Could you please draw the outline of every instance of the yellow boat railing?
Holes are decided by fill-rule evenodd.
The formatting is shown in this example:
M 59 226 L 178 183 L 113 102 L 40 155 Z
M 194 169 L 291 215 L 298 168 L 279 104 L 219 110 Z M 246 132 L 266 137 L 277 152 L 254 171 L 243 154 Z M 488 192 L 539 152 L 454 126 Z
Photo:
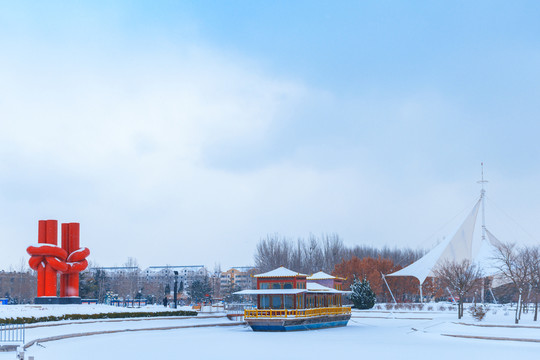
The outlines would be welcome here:
M 301 309 L 244 309 L 244 318 L 276 318 L 299 317 L 307 317 L 329 315 L 334 315 L 351 314 L 351 307 L 325 307 L 323 308 Z

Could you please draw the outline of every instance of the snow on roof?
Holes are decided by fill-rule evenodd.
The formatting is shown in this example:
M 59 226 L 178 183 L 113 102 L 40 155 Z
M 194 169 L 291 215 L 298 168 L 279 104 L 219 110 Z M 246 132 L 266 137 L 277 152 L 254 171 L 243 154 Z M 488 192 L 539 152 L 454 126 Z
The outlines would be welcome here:
M 317 283 L 309 282 L 308 281 L 306 286 L 308 291 L 308 292 L 327 293 L 349 293 L 346 291 L 342 291 L 324 286 Z
M 292 277 L 303 276 L 307 277 L 307 275 L 292 271 L 282 266 L 278 268 L 262 274 L 254 275 L 254 277 L 262 278 L 273 277 Z
M 326 273 L 322 271 L 320 271 L 316 273 L 311 275 L 310 277 L 307 277 L 307 280 L 317 280 L 336 279 L 342 279 L 344 278 L 337 277 Z
M 288 295 L 292 295 L 309 292 L 323 293 L 342 294 L 351 293 L 347 291 L 342 291 L 327 287 L 321 285 L 316 283 L 307 283 L 307 289 L 259 289 L 243 290 L 233 293 L 236 295 L 282 295 L 280 294 Z
M 251 290 L 242 290 L 234 293 L 232 294 L 239 295 L 274 295 L 283 294 L 287 295 L 303 293 L 309 291 L 305 289 L 253 289 Z

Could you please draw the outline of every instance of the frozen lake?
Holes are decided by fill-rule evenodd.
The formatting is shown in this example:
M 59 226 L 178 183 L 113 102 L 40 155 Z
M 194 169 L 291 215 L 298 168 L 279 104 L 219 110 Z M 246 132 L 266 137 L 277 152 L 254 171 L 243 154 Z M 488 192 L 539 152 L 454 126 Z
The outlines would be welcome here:
M 460 322 L 453 311 L 404 311 L 391 313 L 386 311 L 353 311 L 353 316 L 347 327 L 321 330 L 284 333 L 268 333 L 254 332 L 244 325 L 225 327 L 208 327 L 150 331 L 142 329 L 178 326 L 205 325 L 230 323 L 226 319 L 211 317 L 158 320 L 103 322 L 32 328 L 27 331 L 28 339 L 72 333 L 128 329 L 144 330 L 101 335 L 80 337 L 42 343 L 43 347 L 34 345 L 27 350 L 27 355 L 35 356 L 35 360 L 88 359 L 174 359 L 178 358 L 211 359 L 313 359 L 375 356 L 384 359 L 467 359 L 475 357 L 485 359 L 507 359 L 518 356 L 522 359 L 540 359 L 540 324 L 532 322 L 532 314 L 525 314 L 519 328 L 513 326 L 513 313 L 500 308 L 496 314 L 489 314 L 484 322 L 476 322 L 467 314 Z M 16 358 L 14 353 L 0 353 L 0 360 Z M 498 338 L 494 340 L 464 338 L 468 336 Z

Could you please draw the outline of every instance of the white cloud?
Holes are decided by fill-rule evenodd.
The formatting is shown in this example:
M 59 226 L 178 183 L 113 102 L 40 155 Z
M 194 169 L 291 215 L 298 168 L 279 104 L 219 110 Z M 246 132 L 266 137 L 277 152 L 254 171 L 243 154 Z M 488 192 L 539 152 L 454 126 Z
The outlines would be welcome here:
M 253 144 L 264 140 L 265 134 L 282 112 L 300 102 L 310 92 L 303 85 L 269 76 L 248 61 L 200 47 L 189 47 L 180 55 L 174 51 L 131 59 L 129 53 L 106 66 L 86 61 L 57 63 L 49 59 L 42 62 L 6 62 L 0 71 L 0 108 L 2 127 L 0 134 L 1 197 L 6 205 L 1 214 L 11 220 L 0 229 L 0 236 L 23 239 L 26 244 L 36 240 L 34 221 L 43 218 L 57 218 L 61 221 L 81 221 L 84 230 L 91 240 L 88 246 L 96 249 L 96 261 L 111 262 L 103 249 L 111 249 L 115 259 L 127 243 L 132 244 L 123 256 L 129 256 L 131 251 L 142 257 L 147 254 L 143 243 L 155 241 L 156 236 L 178 256 L 167 260 L 200 261 L 196 251 L 199 242 L 218 243 L 222 242 L 220 226 L 227 227 L 234 218 L 250 212 L 242 198 L 254 184 L 239 188 L 235 185 L 243 181 L 225 172 L 208 169 L 201 156 L 205 148 L 238 143 Z M 0 256 L 2 264 L 8 264 L 22 249 L 5 249 Z M 182 249 L 189 249 L 190 257 L 182 257 Z M 160 262 L 157 255 L 145 261 Z M 179 235 L 184 235 L 180 244 L 174 243 Z
M 93 260 L 103 265 L 122 264 L 129 255 L 138 258 L 142 265 L 171 263 L 240 265 L 250 263 L 257 239 L 275 231 L 291 237 L 324 232 L 338 232 L 348 244 L 427 246 L 426 237 L 470 202 L 468 195 L 477 193 L 469 172 L 464 186 L 463 173 L 476 168 L 478 162 L 460 148 L 470 146 L 473 130 L 466 133 L 450 119 L 459 119 L 460 109 L 442 95 L 429 92 L 388 98 L 368 96 L 347 101 L 288 79 L 278 78 L 243 57 L 200 46 L 178 45 L 152 53 L 99 54 L 87 59 L 83 53 L 68 59 L 66 50 L 23 61 L 17 56 L 0 62 L 0 202 L 0 238 L 4 246 L 0 256 L 0 264 L 16 264 L 23 255 L 25 247 L 37 240 L 37 220 L 48 218 L 81 222 L 83 245 L 91 248 Z M 225 154 L 254 151 L 270 140 L 272 153 L 284 146 L 286 152 L 241 172 L 207 159 L 208 150 Z M 443 176 L 422 177 L 439 169 L 446 172 Z M 434 166 L 439 159 L 453 162 Z M 447 176 L 454 166 L 458 175 Z

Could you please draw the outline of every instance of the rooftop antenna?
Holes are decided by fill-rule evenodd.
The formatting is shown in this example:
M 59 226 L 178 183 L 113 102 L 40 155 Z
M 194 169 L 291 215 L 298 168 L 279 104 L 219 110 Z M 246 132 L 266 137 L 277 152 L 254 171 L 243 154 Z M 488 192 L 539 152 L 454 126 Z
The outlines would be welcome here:
M 484 184 L 489 182 L 486 180 L 484 180 L 484 172 L 483 161 L 481 164 L 481 180 L 476 182 L 480 184 L 481 184 L 481 197 L 480 199 L 482 203 L 482 240 L 483 242 L 486 238 L 486 234 L 485 217 L 485 191 Z

